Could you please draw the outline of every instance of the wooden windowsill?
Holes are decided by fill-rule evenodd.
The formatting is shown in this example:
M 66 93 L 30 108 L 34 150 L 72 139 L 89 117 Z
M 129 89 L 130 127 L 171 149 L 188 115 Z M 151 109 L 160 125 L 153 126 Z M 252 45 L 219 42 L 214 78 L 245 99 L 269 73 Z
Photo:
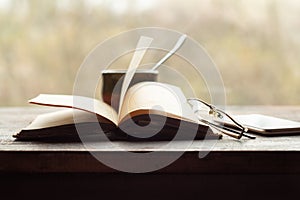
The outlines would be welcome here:
M 300 173 L 300 136 L 266 137 L 259 136 L 254 140 L 250 140 L 246 138 L 239 141 L 225 136 L 212 146 L 203 145 L 205 141 L 194 141 L 187 150 L 184 142 L 177 141 L 175 147 L 171 149 L 160 148 L 168 142 L 133 142 L 117 141 L 113 144 L 109 142 L 98 142 L 97 148 L 87 149 L 81 142 L 63 142 L 59 143 L 43 142 L 17 141 L 11 136 L 24 127 L 39 114 L 56 110 L 51 108 L 27 107 L 2 107 L 0 110 L 0 172 L 85 172 L 114 173 L 119 172 L 108 167 L 94 158 L 89 151 L 105 154 L 117 159 L 122 153 L 114 149 L 114 145 L 123 146 L 127 151 L 140 152 L 147 152 L 156 151 L 160 153 L 161 158 L 167 157 L 177 152 L 184 152 L 180 158 L 170 165 L 158 171 L 158 173 L 250 173 L 280 173 L 287 174 Z M 229 106 L 226 110 L 234 114 L 259 113 L 300 121 L 300 107 L 294 106 Z M 210 152 L 206 157 L 199 159 L 199 152 L 204 153 L 208 151 Z

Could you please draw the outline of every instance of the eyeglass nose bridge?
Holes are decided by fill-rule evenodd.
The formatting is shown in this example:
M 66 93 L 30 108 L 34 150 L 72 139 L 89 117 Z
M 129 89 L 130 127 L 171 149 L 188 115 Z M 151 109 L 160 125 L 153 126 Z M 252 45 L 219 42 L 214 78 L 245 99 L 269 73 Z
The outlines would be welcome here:
M 213 116 L 221 119 L 225 116 L 227 116 L 234 124 L 234 125 L 240 129 L 240 132 L 238 133 L 232 134 L 234 133 L 228 134 L 228 135 L 238 139 L 242 138 L 243 136 L 247 137 L 251 139 L 255 139 L 257 137 L 246 134 L 244 133 L 248 131 L 248 128 L 239 123 L 233 118 L 228 114 L 221 110 L 220 110 L 213 105 L 209 104 L 202 100 L 197 98 L 188 98 L 187 100 L 189 104 L 194 105 L 189 102 L 189 101 L 194 100 L 199 102 L 209 107 L 209 115 L 213 115 Z M 199 110 L 194 110 L 195 115 Z M 209 122 L 208 122 L 209 124 L 214 126 L 215 125 Z M 224 127 L 223 127 L 224 130 L 228 129 Z M 220 126 L 219 128 L 221 128 Z

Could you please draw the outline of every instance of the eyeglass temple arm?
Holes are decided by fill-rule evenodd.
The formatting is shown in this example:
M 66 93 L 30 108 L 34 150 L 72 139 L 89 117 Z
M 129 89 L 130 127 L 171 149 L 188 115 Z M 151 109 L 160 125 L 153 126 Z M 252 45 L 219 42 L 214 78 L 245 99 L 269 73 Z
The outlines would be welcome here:
M 249 135 L 244 132 L 244 130 L 242 130 L 242 132 L 234 130 L 236 129 L 231 129 L 227 127 L 217 125 L 210 122 L 202 119 L 203 120 L 198 119 L 201 121 L 204 123 L 205 123 L 209 125 L 223 133 L 229 136 L 234 137 L 234 138 L 239 139 L 243 136 L 244 136 L 250 139 L 254 139 L 257 137 Z
M 206 123 L 210 126 L 216 129 L 224 134 L 229 135 L 227 136 L 233 137 L 237 139 L 240 139 L 241 138 L 241 134 L 235 134 L 230 131 L 226 130 L 226 131 L 222 128 L 214 124 L 207 121 L 200 120 L 205 123 Z

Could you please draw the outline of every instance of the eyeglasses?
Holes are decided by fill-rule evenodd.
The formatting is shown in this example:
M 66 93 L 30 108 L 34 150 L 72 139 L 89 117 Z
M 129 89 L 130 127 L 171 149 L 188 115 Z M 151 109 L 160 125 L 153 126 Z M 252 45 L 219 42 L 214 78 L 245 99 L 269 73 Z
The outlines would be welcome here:
M 198 120 L 223 133 L 227 135 L 235 138 L 238 139 L 242 138 L 244 136 L 251 139 L 255 139 L 256 137 L 245 133 L 249 130 L 244 126 L 238 122 L 232 117 L 228 114 L 212 105 L 200 99 L 196 98 L 188 98 L 188 103 L 192 105 L 193 107 L 194 112 L 197 116 Z M 190 102 L 197 102 L 196 106 Z M 227 122 L 225 123 L 231 126 L 226 126 L 225 127 L 224 122 Z

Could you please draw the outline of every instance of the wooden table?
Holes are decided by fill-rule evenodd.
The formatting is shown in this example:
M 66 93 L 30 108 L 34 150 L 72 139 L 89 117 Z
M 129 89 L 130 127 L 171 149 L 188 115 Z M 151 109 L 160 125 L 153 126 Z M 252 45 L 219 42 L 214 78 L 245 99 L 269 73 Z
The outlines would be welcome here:
M 216 182 L 224 187 L 241 187 L 243 191 L 247 189 L 262 192 L 266 189 L 272 190 L 280 185 L 285 184 L 280 191 L 288 191 L 291 195 L 291 190 L 295 189 L 300 176 L 300 136 L 272 137 L 266 137 L 258 136 L 256 140 L 243 139 L 239 141 L 225 136 L 222 140 L 218 141 L 208 155 L 202 159 L 198 157 L 199 151 L 203 153 L 209 150 L 201 148 L 204 141 L 194 141 L 186 151 L 184 142 L 177 141 L 176 148 L 167 150 L 159 148 L 166 142 L 115 142 L 123 146 L 130 151 L 139 152 L 159 151 L 162 156 L 167 156 L 184 150 L 183 155 L 169 166 L 149 174 L 138 175 L 122 173 L 106 166 L 93 157 L 85 147 L 79 142 L 68 143 L 34 142 L 27 142 L 15 141 L 12 136 L 39 114 L 54 111 L 50 108 L 30 107 L 12 107 L 10 108 L 0 108 L 0 172 L 7 188 L 12 180 L 19 179 L 25 179 L 29 176 L 32 181 L 28 187 L 37 186 L 41 176 L 49 182 L 60 179 L 71 185 L 69 189 L 78 185 L 72 185 L 77 181 L 83 183 L 89 182 L 105 185 L 106 190 L 110 191 L 108 185 L 120 184 L 126 188 L 142 184 L 147 187 L 148 182 L 156 191 L 160 191 L 160 185 L 166 188 L 175 189 L 180 186 L 171 186 L 172 182 L 185 182 L 188 192 L 192 188 L 197 189 L 200 185 L 207 191 L 206 196 L 214 194 L 215 187 Z M 234 114 L 257 113 L 266 114 L 293 120 L 300 121 L 300 107 L 284 106 L 231 106 L 226 109 Z M 110 143 L 100 142 L 93 151 L 109 155 L 113 158 L 119 156 L 121 152 L 116 151 Z M 259 183 L 264 190 L 258 190 Z M 253 184 L 248 185 L 248 181 Z

